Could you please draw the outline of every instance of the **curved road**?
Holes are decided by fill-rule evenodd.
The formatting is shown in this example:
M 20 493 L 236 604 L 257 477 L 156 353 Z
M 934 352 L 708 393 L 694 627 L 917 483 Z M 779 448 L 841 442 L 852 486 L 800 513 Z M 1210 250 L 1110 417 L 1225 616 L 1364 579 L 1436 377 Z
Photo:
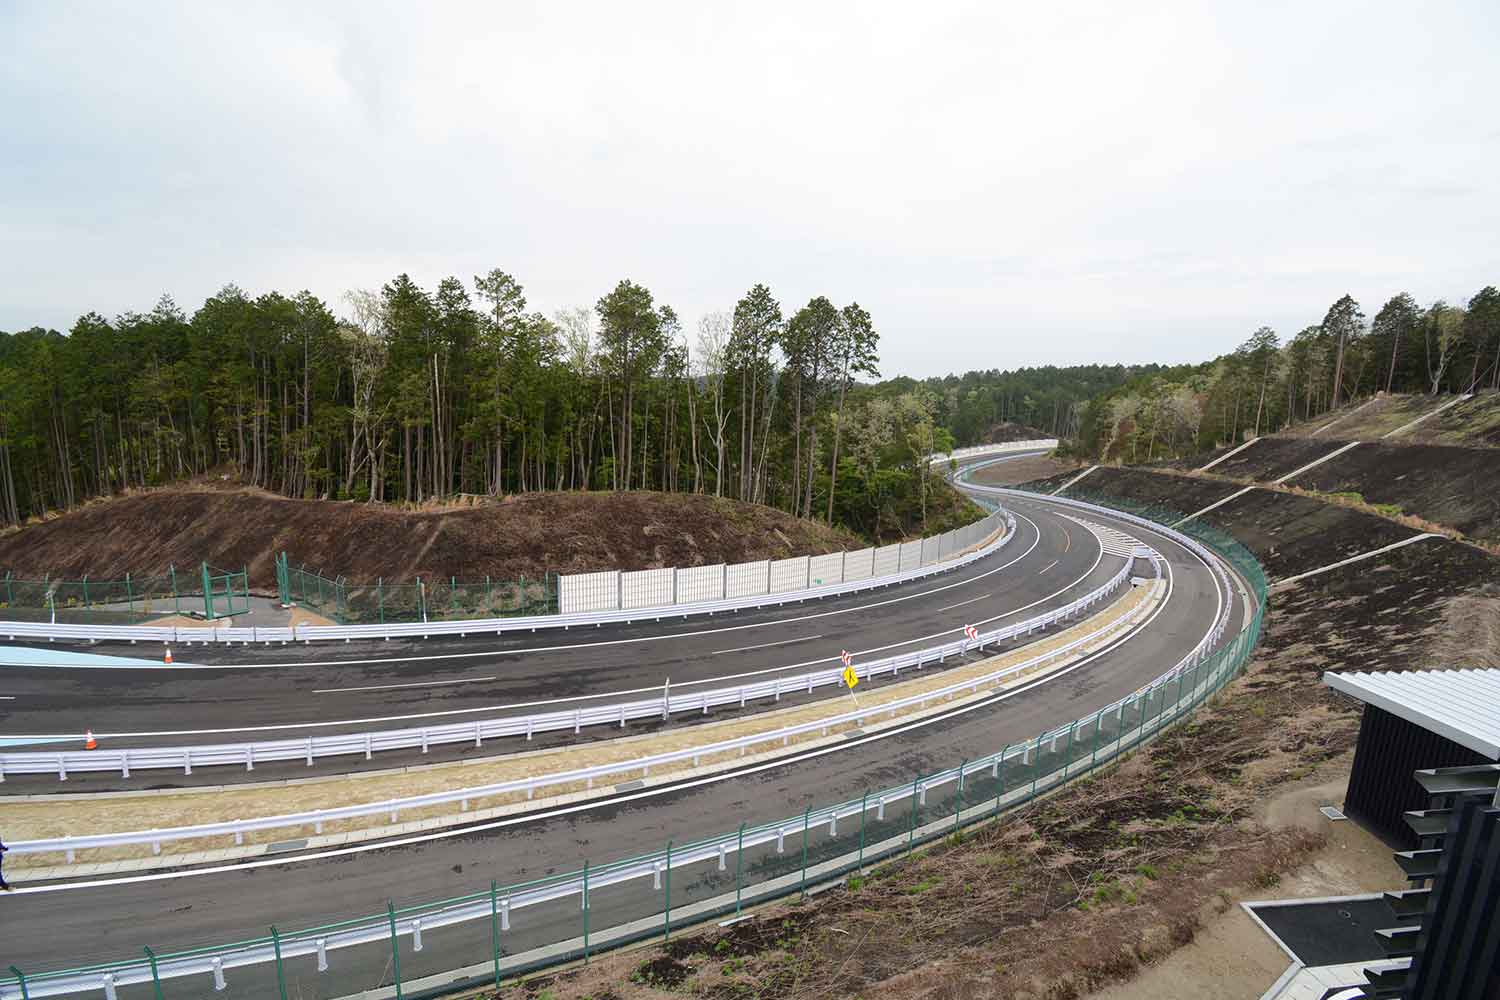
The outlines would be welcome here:
M 1122 522 L 1119 529 L 1147 541 L 1168 557 L 1171 594 L 1152 624 L 1065 673 L 1017 694 L 999 695 L 924 724 L 915 725 L 708 780 L 619 795 L 570 811 L 553 811 L 359 849 L 114 880 L 24 888 L 0 900 L 6 931 L 0 965 L 14 961 L 30 971 L 90 961 L 139 958 L 143 943 L 161 950 L 220 943 L 258 934 L 274 922 L 286 930 L 380 911 L 388 898 L 403 906 L 481 889 L 493 878 L 503 885 L 579 867 L 586 857 L 596 862 L 657 850 L 670 837 L 680 842 L 726 833 L 741 818 L 762 822 L 798 814 L 809 805 L 849 799 L 1024 739 L 1134 691 L 1165 670 L 1200 640 L 1225 599 L 1216 577 L 1194 555 L 1162 536 Z M 389 957 L 377 948 L 330 955 L 333 971 L 318 978 L 307 962 L 294 971 L 301 995 L 336 996 L 380 983 Z M 488 927 L 434 931 L 419 956 L 403 945 L 404 977 L 486 961 Z M 577 915 L 566 908 L 518 915 L 505 943 L 510 953 L 577 931 Z M 1045 564 L 1064 555 L 1034 552 L 979 587 L 1057 572 Z M 228 996 L 274 995 L 274 980 L 259 969 L 235 971 Z M 595 903 L 595 927 L 610 925 L 610 906 L 624 906 L 633 894 L 650 896 L 650 884 L 619 889 Z M 1040 499 L 1015 505 L 1047 533 L 1048 504 Z M 919 616 L 908 624 L 918 634 L 929 634 L 944 625 L 930 608 L 923 630 Z M 1007 591 L 1012 603 L 1025 603 L 1019 591 L 1020 585 Z M 177 992 L 203 993 L 196 982 Z M 871 618 L 895 614 L 876 609 Z
M 0 731 L 9 740 L 71 738 L 90 728 L 108 746 L 158 746 L 234 742 L 401 728 L 562 709 L 610 698 L 637 698 L 660 691 L 668 678 L 674 692 L 802 673 L 834 664 L 842 648 L 865 660 L 950 641 L 968 624 L 983 626 L 1029 617 L 1062 605 L 1108 580 L 1121 566 L 1121 557 L 1103 552 L 1093 533 L 1044 505 L 1019 503 L 1017 536 L 995 555 L 927 580 L 846 597 L 681 620 L 460 639 L 192 649 L 194 662 L 217 658 L 218 665 L 131 668 L 6 667 L 0 670 Z M 305 765 L 262 765 L 251 775 L 232 768 L 201 769 L 190 778 L 177 772 L 141 771 L 128 780 L 74 773 L 69 789 L 160 786 L 306 775 Z M 539 737 L 535 742 L 434 747 L 432 753 L 386 752 L 367 764 L 358 755 L 319 761 L 318 774 L 523 750 L 577 739 L 570 733 Z M 56 790 L 55 776 L 8 777 L 0 792 Z M 610 738 L 619 731 L 595 726 L 585 737 Z M 827 688 L 782 701 L 836 696 Z M 763 702 L 747 704 L 746 713 L 774 707 Z M 694 718 L 678 716 L 671 725 L 693 725 Z M 121 646 L 116 651 L 140 653 L 139 647 Z

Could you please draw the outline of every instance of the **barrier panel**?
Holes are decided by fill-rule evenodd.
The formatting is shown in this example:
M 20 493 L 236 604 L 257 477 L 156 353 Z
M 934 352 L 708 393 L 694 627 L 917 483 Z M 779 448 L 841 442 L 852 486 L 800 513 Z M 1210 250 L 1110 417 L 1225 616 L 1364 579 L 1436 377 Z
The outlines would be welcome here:
M 677 603 L 684 604 L 723 600 L 726 568 L 723 563 L 677 570 Z
M 575 614 L 595 611 L 618 610 L 620 606 L 620 575 L 616 570 L 583 574 L 572 574 L 559 577 L 559 606 L 562 614 Z
M 871 547 L 845 553 L 843 565 L 843 578 L 845 582 L 867 579 L 875 575 L 874 564 L 875 548 Z
M 769 593 L 783 593 L 806 589 L 810 586 L 809 558 L 804 556 L 788 559 L 772 561 L 769 567 Z
M 675 570 L 668 568 L 626 572 L 620 573 L 620 608 L 625 609 L 656 607 L 675 604 L 674 595 Z
M 874 551 L 873 570 L 872 575 L 878 577 L 896 573 L 900 571 L 900 563 L 901 547 L 898 543 L 885 546 L 877 547 Z
M 767 820 L 750 817 L 714 837 L 688 842 L 669 841 L 658 851 L 516 884 L 478 883 L 465 895 L 397 906 L 325 925 L 291 929 L 282 921 L 269 935 L 179 952 L 143 948 L 140 959 L 96 963 L 73 969 L 33 972 L 11 966 L 12 977 L 0 981 L 0 1000 L 91 994 L 142 985 L 160 997 L 174 980 L 194 994 L 231 986 L 242 995 L 285 997 L 288 974 L 308 982 L 345 971 L 347 986 L 329 984 L 327 992 L 370 988 L 374 979 L 397 990 L 499 984 L 514 971 L 591 956 L 594 951 L 721 916 L 737 915 L 758 902 L 800 893 L 1003 813 L 1115 759 L 1190 713 L 1241 672 L 1261 634 L 1266 592 L 1258 564 L 1243 549 L 1224 551 L 1158 525 L 1152 527 L 1207 554 L 1230 598 L 1208 634 L 1187 656 L 1140 690 L 1060 727 L 979 749 L 968 759 L 844 801 L 809 806 L 800 814 Z M 1254 593 L 1255 609 L 1244 629 L 1219 646 L 1236 603 L 1223 563 L 1239 569 Z
M 725 583 L 725 598 L 729 599 L 750 596 L 764 595 L 769 593 L 769 560 L 747 563 L 733 564 L 726 566 Z
M 849 554 L 844 552 L 812 556 L 808 561 L 808 585 L 814 587 L 845 582 L 844 567 Z

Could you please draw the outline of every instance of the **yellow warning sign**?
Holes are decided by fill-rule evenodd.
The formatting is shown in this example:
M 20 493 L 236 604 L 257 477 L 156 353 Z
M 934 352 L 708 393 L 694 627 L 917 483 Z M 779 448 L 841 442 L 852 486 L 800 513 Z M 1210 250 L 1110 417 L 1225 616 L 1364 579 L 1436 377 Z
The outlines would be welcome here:
M 842 674 L 843 680 L 847 687 L 851 690 L 858 684 L 859 680 L 852 666 L 846 666 Z

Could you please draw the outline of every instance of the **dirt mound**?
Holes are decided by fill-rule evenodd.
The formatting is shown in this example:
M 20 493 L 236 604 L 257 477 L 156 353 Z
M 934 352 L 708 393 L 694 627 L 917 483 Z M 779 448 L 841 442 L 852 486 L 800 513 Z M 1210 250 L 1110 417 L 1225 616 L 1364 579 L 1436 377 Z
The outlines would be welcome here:
M 291 561 L 355 580 L 409 580 L 417 576 L 511 579 L 561 573 L 738 562 L 858 548 L 864 543 L 848 532 L 805 521 L 767 507 L 708 497 L 646 492 L 529 494 L 438 511 L 410 511 L 347 502 L 290 500 L 251 490 L 174 488 L 110 499 L 0 537 L 0 566 L 20 577 L 114 578 L 207 562 L 230 570 L 248 566 L 254 588 L 274 588 L 274 554 L 286 550 Z
M 1009 442 L 1047 439 L 1055 436 L 1037 428 L 1009 421 L 993 425 L 980 443 L 990 444 L 1011 443 Z

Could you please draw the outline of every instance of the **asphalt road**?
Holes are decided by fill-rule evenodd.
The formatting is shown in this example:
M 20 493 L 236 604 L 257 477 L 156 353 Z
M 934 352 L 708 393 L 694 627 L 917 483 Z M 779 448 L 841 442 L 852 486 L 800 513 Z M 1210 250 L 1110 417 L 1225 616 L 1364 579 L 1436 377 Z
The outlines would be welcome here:
M 996 555 L 927 580 L 846 597 L 728 615 L 463 640 L 345 643 L 191 650 L 195 661 L 216 655 L 226 662 L 206 667 L 132 668 L 6 667 L 0 675 L 7 701 L 0 701 L 0 732 L 9 740 L 73 737 L 90 728 L 106 746 L 152 746 L 233 742 L 421 726 L 562 709 L 616 697 L 639 697 L 659 691 L 669 677 L 674 692 L 795 674 L 832 665 L 843 648 L 864 660 L 953 640 L 966 624 L 991 625 L 1022 619 L 1061 605 L 1106 581 L 1121 565 L 1119 557 L 1102 552 L 1095 535 L 1049 507 L 1020 502 L 1017 536 Z M 142 771 L 125 780 L 74 774 L 70 788 L 134 787 L 272 778 L 308 772 L 301 764 L 260 765 L 251 776 L 228 768 L 200 769 L 194 776 Z M 498 752 L 493 741 L 480 750 L 461 744 L 431 752 L 386 752 L 368 764 L 357 756 L 318 762 L 318 771 L 351 770 Z M 55 777 L 10 778 L 0 789 L 10 794 L 56 789 Z M 599 727 L 586 735 L 605 739 L 618 734 L 610 727 Z M 548 744 L 541 740 L 504 749 L 531 749 Z M 774 706 L 764 701 L 746 706 L 751 713 Z M 831 696 L 826 688 L 802 699 Z M 571 732 L 551 741 L 573 740 Z
M 658 850 L 669 837 L 679 843 L 731 831 L 739 820 L 764 821 L 797 815 L 809 805 L 849 799 L 1014 743 L 1132 692 L 1169 667 L 1204 635 L 1223 599 L 1216 578 L 1193 556 L 1163 537 L 1147 538 L 1171 561 L 1172 587 L 1169 598 L 1151 625 L 1078 668 L 1016 696 L 992 698 L 983 706 L 879 738 L 849 740 L 835 752 L 824 752 L 708 782 L 624 795 L 564 814 L 544 814 L 428 836 L 415 842 L 308 858 L 247 863 L 222 871 L 171 872 L 145 878 L 19 890 L 0 899 L 0 966 L 15 962 L 29 970 L 140 956 L 143 943 L 159 951 L 244 939 L 275 923 L 282 931 L 383 910 L 388 898 L 404 906 L 486 888 L 492 878 L 504 885 L 603 861 Z M 332 970 L 318 978 L 306 964 L 294 972 L 299 996 L 335 996 L 373 985 L 388 974 L 389 953 L 372 948 L 331 956 Z M 471 927 L 433 932 L 420 956 L 407 952 L 405 975 L 486 961 L 488 937 Z M 562 909 L 519 913 L 506 939 L 509 952 L 578 931 L 576 915 Z M 596 928 L 606 926 L 649 893 L 649 883 L 599 894 L 594 915 Z M 227 996 L 266 996 L 264 970 L 238 970 Z M 206 995 L 206 984 L 195 983 L 168 994 Z

